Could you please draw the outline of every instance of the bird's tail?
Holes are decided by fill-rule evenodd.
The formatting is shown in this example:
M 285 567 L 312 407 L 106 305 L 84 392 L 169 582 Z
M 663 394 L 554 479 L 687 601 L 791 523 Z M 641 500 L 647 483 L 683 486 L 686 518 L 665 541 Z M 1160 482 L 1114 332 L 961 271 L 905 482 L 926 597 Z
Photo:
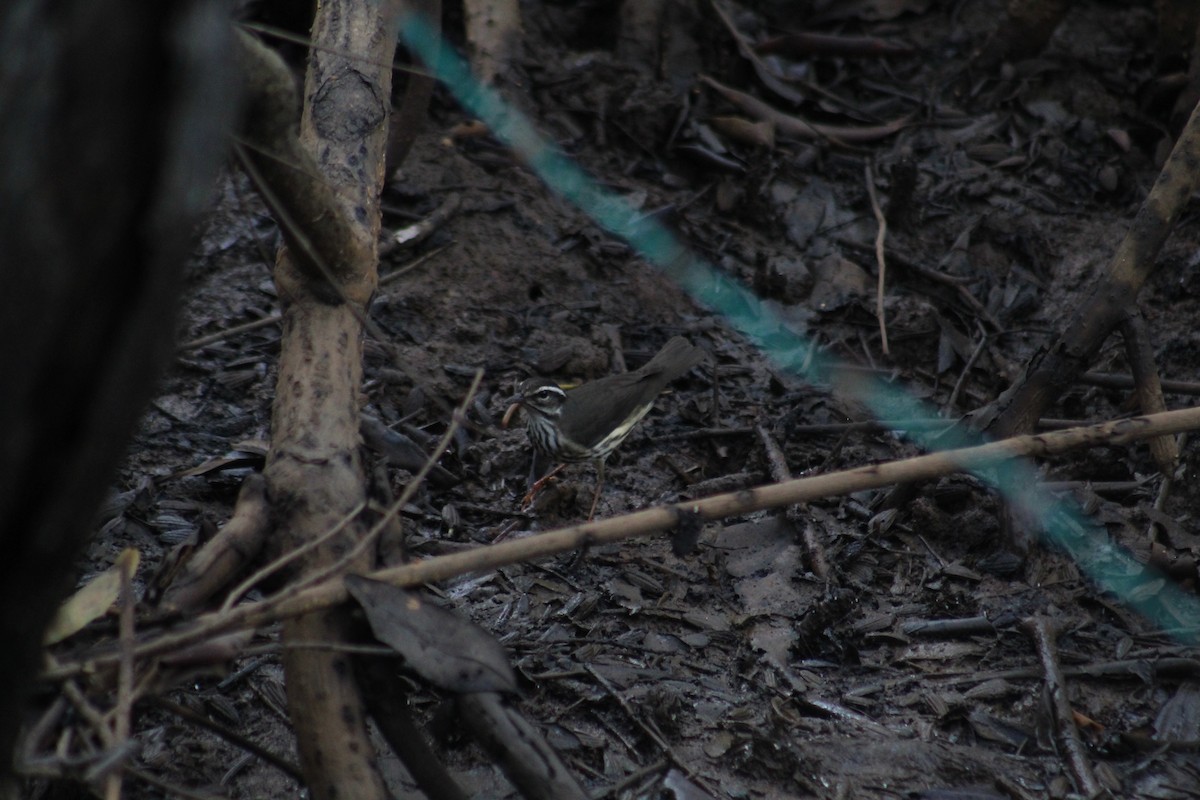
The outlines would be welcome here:
M 683 336 L 677 336 L 669 340 L 657 354 L 643 368 L 647 374 L 660 373 L 663 384 L 674 380 L 687 372 L 693 367 L 707 359 L 707 353 L 700 348 L 693 345 Z

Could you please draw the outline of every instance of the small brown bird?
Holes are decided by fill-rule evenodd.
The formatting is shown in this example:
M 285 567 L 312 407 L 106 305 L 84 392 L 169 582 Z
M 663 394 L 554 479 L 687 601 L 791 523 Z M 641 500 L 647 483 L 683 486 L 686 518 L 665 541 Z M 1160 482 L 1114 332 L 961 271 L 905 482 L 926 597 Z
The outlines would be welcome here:
M 679 377 L 706 358 L 705 352 L 679 336 L 673 338 L 644 366 L 629 372 L 606 377 L 566 391 L 550 379 L 533 378 L 522 381 L 501 423 L 506 427 L 518 408 L 524 410 L 528 435 L 538 453 L 559 462 L 594 461 L 597 469 L 597 482 L 588 520 L 594 516 L 603 483 L 605 458 L 621 443 L 653 405 L 657 397 L 669 382 Z

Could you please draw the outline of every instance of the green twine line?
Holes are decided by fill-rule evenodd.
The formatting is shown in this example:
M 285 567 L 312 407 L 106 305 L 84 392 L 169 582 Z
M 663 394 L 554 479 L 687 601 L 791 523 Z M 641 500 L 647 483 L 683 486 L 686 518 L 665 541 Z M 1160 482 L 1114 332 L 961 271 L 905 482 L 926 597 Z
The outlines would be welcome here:
M 753 292 L 689 252 L 666 228 L 643 216 L 620 197 L 600 188 L 582 169 L 549 146 L 521 114 L 506 104 L 497 92 L 474 79 L 466 62 L 417 15 L 407 15 L 400 21 L 399 38 L 454 95 L 462 105 L 514 151 L 544 183 L 613 234 L 621 238 L 680 285 L 695 300 L 722 315 L 732 327 L 746 336 L 777 364 L 813 384 L 836 380 L 837 361 L 815 350 L 807 338 L 791 330 Z M 1184 592 L 1153 569 L 1135 561 L 1125 550 L 1109 542 L 1096 543 L 1101 533 L 1072 503 L 1055 498 L 1039 486 L 1033 466 L 1014 460 L 976 471 L 976 476 L 998 492 L 1044 531 L 1050 542 L 1070 555 L 1090 579 L 1162 628 L 1176 628 L 1177 624 L 1200 624 L 1200 600 Z M 877 419 L 937 419 L 926 404 L 874 377 L 864 376 L 855 379 L 852 394 L 869 408 Z M 983 440 L 977 434 L 956 428 L 936 437 L 917 431 L 906 432 L 928 450 L 954 449 L 979 444 Z M 1195 630 L 1175 634 L 1188 643 L 1200 642 Z

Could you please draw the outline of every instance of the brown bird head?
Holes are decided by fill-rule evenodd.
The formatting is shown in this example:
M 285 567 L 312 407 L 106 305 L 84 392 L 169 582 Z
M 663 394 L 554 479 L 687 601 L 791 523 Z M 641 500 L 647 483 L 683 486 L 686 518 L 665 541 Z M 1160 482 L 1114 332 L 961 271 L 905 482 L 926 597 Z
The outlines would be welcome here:
M 534 415 L 546 420 L 556 420 L 561 414 L 566 401 L 566 392 L 552 380 L 544 378 L 530 378 L 522 382 L 518 387 L 517 393 L 511 398 L 509 406 L 502 420 L 502 427 L 507 427 L 518 408 L 523 408 L 527 415 Z

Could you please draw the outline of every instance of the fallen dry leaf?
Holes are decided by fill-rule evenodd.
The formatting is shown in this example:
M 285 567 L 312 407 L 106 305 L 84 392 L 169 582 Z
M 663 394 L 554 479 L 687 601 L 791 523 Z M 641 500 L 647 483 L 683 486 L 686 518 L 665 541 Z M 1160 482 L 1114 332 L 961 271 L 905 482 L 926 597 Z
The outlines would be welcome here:
M 106 614 L 119 598 L 122 571 L 126 571 L 131 575 L 136 572 L 140 559 L 140 553 L 135 548 L 127 548 L 118 557 L 112 566 L 94 578 L 63 603 L 44 636 L 44 643 L 48 645 L 57 643 L 73 635 L 95 620 Z

